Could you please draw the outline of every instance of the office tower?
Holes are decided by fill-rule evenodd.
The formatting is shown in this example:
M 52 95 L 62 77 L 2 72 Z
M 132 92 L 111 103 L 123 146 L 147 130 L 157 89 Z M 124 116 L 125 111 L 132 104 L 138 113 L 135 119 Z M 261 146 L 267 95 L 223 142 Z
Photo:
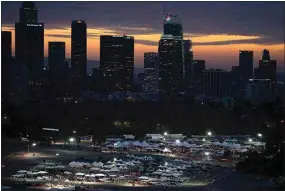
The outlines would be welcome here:
M 262 59 L 260 59 L 264 61 L 267 60 L 269 61 L 270 59 L 270 55 L 269 50 L 265 49 L 264 48 L 262 55 Z
M 204 77 L 204 92 L 206 96 L 220 98 L 227 97 L 231 97 L 232 95 L 232 85 L 231 72 L 220 69 L 208 69 L 210 70 L 205 70 L 203 71 Z
M 32 2 L 24 2 L 23 1 L 22 6 L 20 9 L 20 23 L 37 23 L 38 21 L 37 8 L 36 8 L 34 3 Z
M 148 52 L 144 53 L 144 70 L 145 68 L 144 75 L 144 80 L 143 91 L 146 92 L 157 92 L 158 90 L 159 73 L 158 69 L 159 65 L 159 60 L 158 53 L 152 52 Z
M 164 17 L 163 22 L 163 34 L 166 35 L 170 35 L 180 37 L 183 39 L 183 32 L 181 19 L 178 16 L 174 15 L 170 15 L 166 14 Z
M 130 36 L 120 36 L 104 35 L 100 35 L 100 69 L 103 70 L 103 81 L 104 87 L 106 91 L 127 91 L 131 90 L 133 82 L 134 74 L 134 38 Z
M 261 79 L 270 79 L 274 84 L 276 81 L 276 70 L 277 64 L 276 60 L 270 60 L 270 55 L 268 50 L 265 50 L 263 51 L 262 60 L 259 61 L 259 67 L 256 74 L 256 78 Z
M 203 72 L 205 69 L 205 60 L 193 60 L 191 69 L 192 73 L 192 81 L 197 82 L 195 83 L 202 84 L 203 82 Z
M 2 71 L 2 88 L 1 86 L 2 92 L 1 96 L 2 100 L 2 104 L 8 106 L 20 106 L 24 104 L 26 102 L 28 94 L 28 79 L 26 67 L 25 65 L 17 61 L 13 58 L 9 58 L 11 59 L 5 61 L 7 61 L 7 63 L 2 65 L 1 67 Z
M 185 75 L 184 54 L 183 32 L 182 27 L 182 23 L 178 16 L 169 15 L 165 15 L 163 21 L 163 34 L 159 42 L 159 46 L 158 50 L 159 56 L 159 91 L 163 93 L 173 93 L 178 92 L 183 90 L 183 85 Z
M 162 93 L 173 93 L 181 91 L 181 90 L 183 86 L 183 66 L 184 62 L 183 53 L 183 41 L 179 38 L 174 37 L 171 35 L 162 35 L 162 36 L 159 42 L 159 50 L 158 48 L 159 56 L 159 91 Z
M 244 50 L 240 50 L 239 53 L 239 65 L 241 77 L 241 82 L 244 89 L 249 79 L 251 79 L 253 75 L 253 51 Z
M 192 42 L 189 40 L 184 40 L 184 79 L 186 87 L 190 84 L 191 80 L 191 75 L 192 77 L 191 72 L 192 74 L 191 70 L 193 59 Z
M 1 45 L 1 53 L 2 61 L 9 59 L 12 57 L 12 43 L 11 32 L 9 31 L 1 31 L 1 40 L 2 38 Z
M 65 57 L 65 42 L 49 42 L 48 51 L 48 63 L 49 67 L 50 83 L 53 89 L 57 94 L 63 89 L 66 84 L 66 82 L 67 79 L 63 78 L 66 77 L 66 73 L 68 72 L 68 64 L 66 64 Z
M 273 91 L 272 93 L 272 81 L 269 79 L 250 79 L 248 83 L 246 88 L 245 99 L 254 103 L 259 104 L 257 103 L 262 103 L 272 101 L 275 99 L 275 95 Z
M 24 2 L 20 10 L 20 22 L 15 23 L 15 55 L 17 62 L 24 64 L 26 65 L 29 84 L 29 95 L 32 99 L 36 98 L 40 95 L 40 91 L 42 72 L 43 68 L 44 48 L 44 23 L 38 23 L 37 16 L 37 10 L 33 2 Z
M 81 20 L 74 20 L 73 22 L 72 20 L 71 33 L 71 65 L 72 85 L 74 89 L 74 93 L 76 94 L 80 94 L 84 87 L 85 79 L 86 81 L 87 59 L 87 54 L 86 50 L 87 40 L 87 33 L 86 22 Z
M 239 66 L 233 66 L 231 71 L 232 73 L 232 86 L 233 96 L 237 98 L 238 96 L 239 98 L 243 97 L 242 89 L 241 78 L 240 70 Z

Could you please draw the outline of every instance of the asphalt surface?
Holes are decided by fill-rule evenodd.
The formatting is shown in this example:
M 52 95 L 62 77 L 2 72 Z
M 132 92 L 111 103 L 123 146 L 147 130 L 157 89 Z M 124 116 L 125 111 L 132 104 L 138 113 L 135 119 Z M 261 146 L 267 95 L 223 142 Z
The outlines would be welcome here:
M 49 159 L 54 161 L 61 162 L 65 164 L 80 157 L 89 158 L 95 158 L 103 155 L 106 156 L 111 156 L 115 154 L 110 153 L 106 153 L 90 151 L 79 150 L 69 150 L 60 148 L 40 147 L 33 147 L 30 149 L 30 153 L 36 153 L 36 156 L 24 156 L 18 153 L 25 152 L 27 152 L 27 142 L 16 141 L 12 140 L 2 140 L 2 165 L 6 166 L 1 168 L 2 177 L 7 177 L 12 175 L 18 170 L 22 170 L 29 169 L 34 166 L 40 163 L 45 159 L 45 160 Z M 211 183 L 207 186 L 183 187 L 175 187 L 171 189 L 177 190 L 198 191 L 253 191 L 257 190 L 261 191 L 263 190 L 256 182 L 252 181 L 249 176 L 239 172 L 234 171 L 230 168 L 225 172 L 219 172 L 210 178 Z M 122 190 L 126 191 L 130 190 L 143 191 L 149 190 L 158 191 L 168 189 L 168 190 L 172 188 L 145 187 L 111 187 L 112 190 Z M 34 190 L 36 189 L 27 188 L 23 186 L 19 185 L 12 185 L 12 189 L 6 189 L 9 190 Z M 104 186 L 101 185 L 97 187 L 103 188 Z M 7 190 L 3 187 L 1 190 Z M 56 153 L 60 154 L 56 157 Z M 13 153 L 17 153 L 16 155 L 11 154 Z

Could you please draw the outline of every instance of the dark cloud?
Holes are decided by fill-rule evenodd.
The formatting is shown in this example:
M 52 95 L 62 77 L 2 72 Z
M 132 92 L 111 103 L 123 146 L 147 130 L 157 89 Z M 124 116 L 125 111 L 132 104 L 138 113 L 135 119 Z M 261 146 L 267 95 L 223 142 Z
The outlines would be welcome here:
M 88 27 L 95 28 L 103 28 L 114 29 L 122 27 L 120 31 L 126 34 L 145 34 L 150 31 L 131 30 L 130 28 L 147 28 L 151 29 L 151 33 L 162 33 L 162 4 L 164 4 L 164 13 L 178 14 L 182 20 L 185 33 L 200 34 L 224 34 L 239 35 L 262 36 L 270 36 L 275 42 L 284 43 L 284 14 L 285 2 L 38 2 L 36 6 L 39 8 L 39 21 L 45 23 L 47 27 L 69 27 L 71 24 L 71 20 L 79 19 L 86 20 Z M 5 24 L 11 24 L 18 20 L 18 10 L 20 6 L 20 2 L 2 2 L 2 22 Z

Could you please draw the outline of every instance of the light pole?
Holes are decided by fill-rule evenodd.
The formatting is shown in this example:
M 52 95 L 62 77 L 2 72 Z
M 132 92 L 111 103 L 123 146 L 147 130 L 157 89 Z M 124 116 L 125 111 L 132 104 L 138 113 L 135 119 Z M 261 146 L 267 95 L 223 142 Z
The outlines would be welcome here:
M 261 138 L 262 138 L 263 135 L 260 133 L 258 133 L 257 136 Z

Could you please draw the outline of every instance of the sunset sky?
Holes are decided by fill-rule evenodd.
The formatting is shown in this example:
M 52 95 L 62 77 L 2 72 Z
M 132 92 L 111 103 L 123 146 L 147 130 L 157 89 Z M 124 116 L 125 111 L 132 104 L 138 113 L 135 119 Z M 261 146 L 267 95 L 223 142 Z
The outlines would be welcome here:
M 239 50 L 254 50 L 254 65 L 256 66 L 260 57 L 263 49 L 269 49 L 272 59 L 277 60 L 279 69 L 284 67 L 284 10 L 285 6 L 284 2 L 163 2 L 164 8 L 164 13 L 168 13 L 178 15 L 182 19 L 183 25 L 184 39 L 191 39 L 193 42 L 194 59 L 202 59 L 206 60 L 206 68 L 222 68 L 229 69 L 233 65 L 238 65 L 238 54 Z M 40 22 L 45 24 L 45 56 L 47 57 L 47 46 L 49 41 L 62 41 L 66 42 L 66 57 L 70 59 L 70 52 L 71 20 L 86 20 L 88 29 L 88 53 L 87 51 L 88 60 L 99 60 L 99 36 L 103 34 L 133 35 L 135 39 L 135 67 L 143 67 L 143 52 L 157 52 L 158 48 L 158 44 L 162 31 L 162 2 L 37 2 L 39 23 Z M 14 31 L 14 23 L 19 20 L 19 9 L 22 2 L 1 2 L 2 30 Z M 13 34 L 13 50 L 14 52 L 14 32 Z

